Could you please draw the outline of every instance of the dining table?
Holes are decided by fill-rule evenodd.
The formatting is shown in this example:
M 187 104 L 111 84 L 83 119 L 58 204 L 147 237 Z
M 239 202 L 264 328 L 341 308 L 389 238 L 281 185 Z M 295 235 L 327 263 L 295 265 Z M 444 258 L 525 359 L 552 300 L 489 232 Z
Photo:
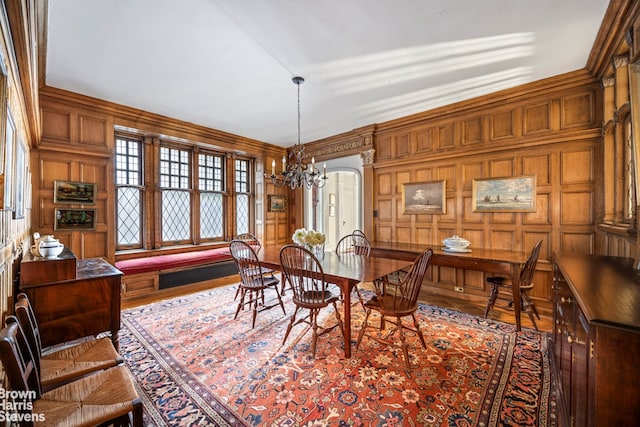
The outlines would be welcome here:
M 346 358 L 351 357 L 351 294 L 354 287 L 361 282 L 370 282 L 412 265 L 412 261 L 390 258 L 382 256 L 373 256 L 359 255 L 351 253 L 338 255 L 334 252 L 328 251 L 320 255 L 318 259 L 321 265 L 327 282 L 335 284 L 340 288 L 343 300 L 343 322 L 345 343 L 344 348 L 344 354 Z M 257 255 L 262 266 L 281 271 L 280 254 L 281 246 L 264 246 Z

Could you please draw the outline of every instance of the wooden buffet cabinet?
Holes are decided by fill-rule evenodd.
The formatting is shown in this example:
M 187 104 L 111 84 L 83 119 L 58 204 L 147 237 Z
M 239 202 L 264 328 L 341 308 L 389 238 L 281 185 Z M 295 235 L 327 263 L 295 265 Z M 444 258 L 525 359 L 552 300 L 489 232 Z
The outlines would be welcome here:
M 561 418 L 566 426 L 576 427 L 587 426 L 634 426 L 640 418 L 640 272 L 633 270 L 633 260 L 628 258 L 559 253 L 554 256 L 554 330 L 551 349 L 555 367 L 560 397 Z
M 101 258 L 94 258 L 77 260 L 73 253 L 68 248 L 58 257 L 49 259 L 35 257 L 30 254 L 25 254 L 20 269 L 20 291 L 27 294 L 34 309 L 44 347 L 88 336 L 109 332 L 117 349 L 117 340 L 120 326 L 121 286 L 122 272 Z

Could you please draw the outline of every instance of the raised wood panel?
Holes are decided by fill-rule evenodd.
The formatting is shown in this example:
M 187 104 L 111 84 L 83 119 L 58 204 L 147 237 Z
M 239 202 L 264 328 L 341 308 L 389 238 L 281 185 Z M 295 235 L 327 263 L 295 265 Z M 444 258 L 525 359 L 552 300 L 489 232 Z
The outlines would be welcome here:
M 491 177 L 510 177 L 515 176 L 515 159 L 513 157 L 509 158 L 495 159 L 489 161 L 489 169 Z
M 80 237 L 82 241 L 80 257 L 84 259 L 89 258 L 95 258 L 104 257 L 108 249 L 108 233 L 105 231 L 100 232 L 96 231 L 97 232 L 85 233 L 80 233 Z M 101 219 L 101 214 L 104 218 L 104 211 L 97 211 L 97 220 L 105 226 L 106 226 L 104 219 Z
M 480 224 L 484 222 L 484 215 L 486 214 L 481 213 L 473 212 L 473 199 L 471 195 L 463 197 L 463 202 L 464 210 L 462 214 L 462 222 L 465 224 L 472 224 L 470 223 Z
M 528 225 L 532 225 L 536 224 L 543 225 L 551 225 L 551 215 L 549 197 L 551 196 L 547 193 L 537 193 L 536 198 L 536 212 L 528 212 L 523 214 L 523 224 Z
M 475 229 L 471 229 L 467 227 L 465 227 L 462 233 L 462 237 L 466 238 L 471 243 L 470 247 L 480 247 L 484 246 L 484 230 Z
M 560 252 L 574 252 L 584 254 L 593 254 L 595 237 L 593 232 L 562 232 L 560 238 Z
M 390 136 L 386 135 L 387 136 L 381 136 L 377 138 L 376 149 L 376 156 L 379 161 L 391 159 L 392 157 L 392 150 L 391 152 L 392 145 L 392 141 Z
M 42 108 L 42 134 L 43 140 L 49 139 L 60 142 L 71 142 L 71 116 L 70 112 L 53 110 Z
M 593 224 L 593 217 L 592 198 L 593 196 L 592 192 L 582 191 L 584 192 L 565 192 L 561 195 L 561 225 L 589 225 Z
M 465 292 L 476 295 L 483 294 L 485 291 L 485 277 L 484 273 L 476 271 L 470 270 L 463 270 L 463 287 Z
M 490 247 L 494 249 L 511 250 L 516 247 L 518 247 L 516 244 L 517 240 L 516 239 L 515 230 L 489 230 Z
M 433 170 L 429 168 L 430 169 L 417 169 L 414 174 L 415 180 L 415 182 L 426 182 L 434 180 L 433 174 Z
M 377 178 L 377 191 L 378 195 L 382 196 L 387 195 L 391 195 L 393 190 L 392 189 L 392 175 L 389 173 L 381 173 L 376 176 Z
M 395 232 L 396 232 L 395 241 L 399 242 L 400 243 L 410 243 L 412 240 L 412 236 L 413 232 L 412 227 L 409 227 L 397 226 Z
M 595 111 L 594 112 L 595 104 L 593 97 L 593 93 L 589 92 L 568 96 L 561 97 L 561 126 L 563 129 L 581 126 L 590 126 L 594 125 Z
M 499 212 L 501 213 L 490 213 L 489 216 L 490 220 L 490 224 L 499 224 L 516 225 L 516 214 L 512 213 L 505 213 Z
M 393 210 L 394 204 L 392 199 L 388 199 L 384 200 L 378 200 L 378 219 L 381 221 L 391 221 L 393 218 Z
M 446 267 L 432 266 L 433 272 L 433 285 L 449 289 L 453 289 L 453 287 L 457 285 L 457 279 L 456 270 L 452 268 Z
M 551 183 L 551 159 L 549 153 L 539 155 L 523 156 L 523 165 L 522 174 L 525 175 L 536 176 L 536 182 L 537 186 Z
M 462 171 L 462 181 L 464 185 L 463 189 L 471 191 L 473 187 L 473 179 L 480 179 L 484 177 L 484 170 L 485 170 L 483 162 L 476 161 L 472 163 L 464 163 L 461 165 Z
M 81 144 L 99 146 L 103 148 L 109 148 L 110 144 L 107 142 L 112 138 L 109 134 L 113 132 L 113 127 L 109 128 L 107 120 L 103 118 L 96 118 L 84 115 L 79 115 L 79 127 L 80 131 L 79 140 Z
M 455 198 L 447 197 L 445 200 L 445 213 L 431 216 L 429 217 L 433 220 L 435 217 L 441 223 L 446 223 L 455 222 L 458 216 L 457 213 L 458 212 L 457 205 L 457 201 Z
M 379 226 L 377 231 L 377 235 L 380 241 L 394 241 L 392 240 L 393 234 L 393 228 L 390 226 Z
M 443 125 L 438 127 L 438 136 L 437 149 L 444 149 L 454 147 L 455 143 L 455 130 L 454 123 L 449 123 L 451 124 Z
M 433 231 L 431 228 L 425 227 L 415 227 L 416 235 L 416 241 L 418 244 L 427 245 L 431 244 L 433 240 L 432 235 Z
M 437 170 L 437 175 L 433 180 L 445 180 L 445 187 L 448 192 L 456 189 L 457 183 L 456 176 L 457 178 L 456 169 L 456 165 L 440 165 Z
M 480 144 L 480 143 L 484 142 L 483 133 L 483 124 L 484 122 L 483 117 L 475 117 L 462 121 L 462 145 Z
M 587 149 L 589 150 L 571 151 L 566 151 L 561 154 L 561 184 L 593 183 L 594 175 L 593 173 L 594 167 L 593 149 Z
M 404 134 L 396 137 L 394 146 L 395 150 L 394 156 L 405 156 L 411 153 L 410 138 L 409 134 Z
M 427 129 L 421 129 L 416 132 L 416 152 L 428 152 L 433 151 L 434 147 L 437 143 L 437 128 L 429 128 Z
M 403 188 L 403 184 L 418 182 L 417 180 L 411 178 L 411 171 L 406 170 L 401 172 L 396 172 L 395 177 L 396 186 L 395 191 L 396 194 L 402 194 Z
M 550 102 L 540 104 L 527 106 L 523 107 L 523 135 L 528 135 L 551 130 L 551 111 Z
M 497 140 L 515 136 L 514 126 L 515 128 L 515 110 L 512 110 L 504 112 L 496 112 L 490 116 L 490 140 Z

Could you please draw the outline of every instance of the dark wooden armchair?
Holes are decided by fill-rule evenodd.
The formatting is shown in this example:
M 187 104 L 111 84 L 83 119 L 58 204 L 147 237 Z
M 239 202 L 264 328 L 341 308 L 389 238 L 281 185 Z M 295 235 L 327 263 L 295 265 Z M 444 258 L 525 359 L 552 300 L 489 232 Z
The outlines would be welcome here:
M 269 276 L 264 274 L 264 270 L 253 247 L 244 241 L 238 240 L 233 240 L 230 244 L 230 252 L 238 268 L 241 280 L 240 287 L 240 300 L 238 304 L 234 319 L 236 318 L 243 307 L 248 306 L 252 311 L 252 328 L 255 327 L 257 312 L 272 308 L 279 304 L 284 314 L 286 314 L 285 308 L 280 294 L 276 286 L 281 282 L 274 276 Z M 277 303 L 269 305 L 265 305 L 264 290 L 270 288 L 274 288 L 277 298 Z
M 16 411 L 23 421 L 19 425 L 26 427 L 38 425 L 74 427 L 83 426 L 104 426 L 109 425 L 143 427 L 142 404 L 136 391 L 134 383 L 126 368 L 122 365 L 109 368 L 79 379 L 43 393 L 34 359 L 26 343 L 26 338 L 18 321 L 14 316 L 8 316 L 6 327 L 0 330 L 0 355 L 10 390 L 24 393 L 26 405 L 19 405 Z
M 534 246 L 527 260 L 521 270 L 519 283 L 520 289 L 521 309 L 526 312 L 535 329 L 538 330 L 535 318 L 540 319 L 539 314 L 528 293 L 533 289 L 533 277 L 537 263 L 542 242 L 540 239 Z M 487 277 L 487 282 L 490 287 L 490 292 L 485 309 L 484 316 L 486 318 L 498 299 L 507 301 L 507 308 L 511 308 L 513 303 L 512 294 L 512 283 L 508 278 L 497 276 Z M 509 291 L 508 296 L 501 296 L 500 289 Z
M 310 325 L 312 332 L 312 353 L 315 358 L 317 338 L 339 326 L 344 337 L 343 323 L 336 305 L 340 297 L 340 291 L 333 285 L 327 282 L 321 265 L 316 256 L 310 251 L 300 246 L 294 245 L 286 245 L 280 249 L 280 259 L 284 274 L 291 285 L 293 293 L 292 299 L 295 304 L 296 308 L 287 328 L 283 341 L 285 343 L 294 325 L 304 323 Z M 332 303 L 338 324 L 326 328 L 318 326 L 317 317 L 321 310 Z M 300 310 L 308 310 L 307 316 L 298 319 L 297 316 Z
M 381 316 L 380 331 L 384 330 L 387 321 L 395 325 L 398 332 L 404 355 L 407 369 L 411 369 L 408 349 L 403 330 L 413 331 L 417 334 L 424 348 L 426 348 L 426 344 L 415 315 L 418 305 L 419 292 L 433 253 L 432 249 L 427 249 L 415 260 L 408 273 L 398 282 L 392 282 L 384 278 L 375 282 L 376 291 L 374 296 L 364 303 L 365 311 L 365 318 L 356 343 L 356 349 L 358 349 L 364 335 L 386 345 L 395 345 L 389 336 L 384 337 L 378 332 L 367 334 L 367 330 L 374 327 L 368 323 L 372 311 L 378 312 Z M 413 327 L 403 323 L 402 319 L 410 316 L 413 321 Z

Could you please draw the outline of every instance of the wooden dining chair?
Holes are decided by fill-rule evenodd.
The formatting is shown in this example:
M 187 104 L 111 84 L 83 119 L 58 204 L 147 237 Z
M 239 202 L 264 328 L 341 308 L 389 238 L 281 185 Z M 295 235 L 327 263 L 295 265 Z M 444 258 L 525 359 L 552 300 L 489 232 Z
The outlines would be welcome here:
M 335 252 L 339 256 L 357 255 L 368 256 L 370 255 L 371 245 L 369 241 L 360 230 L 355 230 L 353 233 L 342 237 L 336 246 Z M 362 282 L 355 285 L 354 289 L 360 303 L 364 308 L 364 300 L 360 289 L 363 285 Z
M 534 316 L 540 321 L 539 313 L 529 295 L 534 286 L 533 281 L 533 277 L 536 267 L 542 242 L 540 239 L 533 247 L 527 260 L 520 271 L 519 285 L 520 289 L 521 310 L 526 312 L 535 329 L 538 330 Z M 507 302 L 506 308 L 510 310 L 513 306 L 512 290 L 513 284 L 511 280 L 505 277 L 493 276 L 486 279 L 490 289 L 484 314 L 484 319 L 488 316 L 490 309 L 494 307 L 496 300 L 502 300 Z M 501 295 L 500 289 L 508 291 L 508 295 Z
M 120 365 L 106 369 L 68 383 L 46 392 L 42 391 L 38 374 L 33 356 L 25 343 L 26 339 L 19 322 L 15 316 L 8 316 L 5 327 L 0 331 L 0 355 L 9 388 L 25 396 L 25 405 L 18 405 L 16 411 L 23 421 L 19 425 L 24 427 L 39 426 L 60 426 L 69 427 L 104 426 L 108 425 L 142 427 L 143 423 L 143 412 L 142 403 L 136 391 L 134 383 L 126 367 Z
M 411 370 L 408 348 L 403 330 L 415 332 L 419 338 L 423 347 L 426 348 L 426 344 L 415 314 L 418 307 L 418 299 L 421 286 L 433 253 L 432 249 L 427 249 L 416 258 L 409 271 L 400 282 L 390 282 L 385 277 L 374 283 L 376 288 L 374 296 L 364 303 L 365 311 L 365 318 L 356 343 L 357 350 L 362 340 L 365 335 L 385 345 L 395 345 L 390 335 L 385 337 L 378 335 L 382 332 L 367 334 L 367 330 L 374 326 L 367 323 L 371 314 L 374 310 L 381 315 L 380 326 L 380 332 L 385 329 L 386 322 L 391 323 L 396 326 L 403 351 L 407 369 Z M 413 327 L 403 323 L 402 319 L 410 316 L 413 321 Z
M 110 338 L 106 337 L 89 339 L 72 345 L 67 344 L 43 349 L 39 327 L 32 307 L 26 294 L 20 293 L 14 306 L 15 313 L 25 336 L 28 349 L 33 355 L 35 365 L 39 375 L 42 389 L 46 391 L 78 378 L 122 363 L 122 359 L 115 348 Z
M 234 318 L 236 318 L 243 307 L 248 306 L 252 311 L 252 328 L 255 327 L 255 323 L 258 312 L 273 308 L 279 304 L 284 314 L 286 314 L 285 308 L 280 294 L 277 287 L 280 282 L 274 275 L 269 276 L 264 274 L 264 270 L 253 247 L 244 241 L 238 240 L 234 240 L 230 242 L 230 252 L 238 268 L 241 280 L 240 287 L 240 298 Z M 277 302 L 270 305 L 265 305 L 264 290 L 270 288 L 274 289 L 277 297 Z
M 238 240 L 243 241 L 251 246 L 257 254 L 259 253 L 262 248 L 262 245 L 257 237 L 254 234 L 246 232 L 248 233 L 242 233 L 234 237 L 233 240 Z M 275 270 L 263 266 L 262 269 L 263 274 L 272 276 L 275 274 Z M 235 295 L 234 300 L 236 300 L 240 293 L 240 287 L 238 287 Z M 285 284 L 283 280 L 282 285 L 281 294 L 284 295 L 284 290 Z
M 293 294 L 292 299 L 295 304 L 296 308 L 287 328 L 283 341 L 283 346 L 295 324 L 304 323 L 309 324 L 312 331 L 312 345 L 311 350 L 314 358 L 316 353 L 317 338 L 338 326 L 344 337 L 344 332 L 342 320 L 336 304 L 340 297 L 340 290 L 334 285 L 327 282 L 320 262 L 312 252 L 298 245 L 284 245 L 280 251 L 280 261 L 284 274 L 291 285 Z M 318 316 L 321 310 L 332 304 L 338 324 L 328 327 L 319 327 L 318 322 Z M 300 310 L 309 310 L 307 315 L 298 319 L 297 316 Z

